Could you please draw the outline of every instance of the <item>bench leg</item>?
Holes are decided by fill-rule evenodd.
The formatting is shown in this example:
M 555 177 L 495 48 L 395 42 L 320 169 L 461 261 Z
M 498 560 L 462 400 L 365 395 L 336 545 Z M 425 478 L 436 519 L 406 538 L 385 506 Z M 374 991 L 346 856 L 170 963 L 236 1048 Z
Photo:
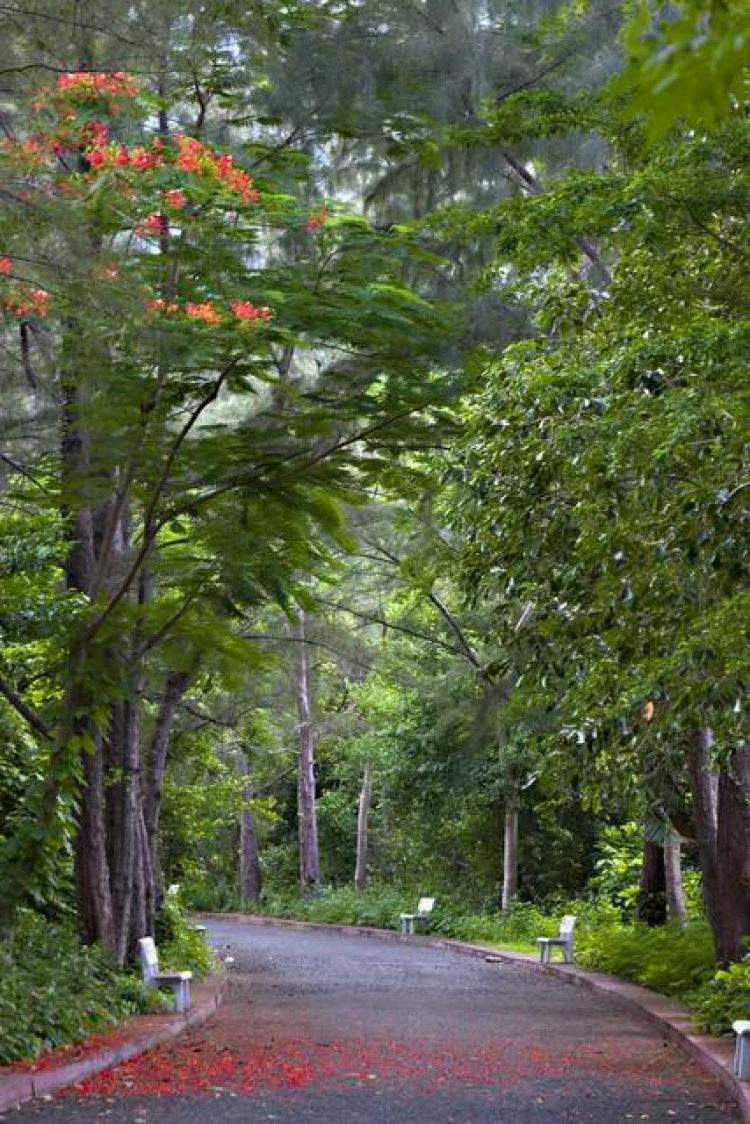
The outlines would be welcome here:
M 750 1081 L 750 1036 L 743 1034 L 739 1034 L 736 1041 L 733 1069 L 734 1075 L 744 1081 Z
M 189 985 L 189 981 L 185 980 L 177 983 L 175 987 L 175 1012 L 184 1012 L 188 1010 L 190 1005 Z
M 414 935 L 414 917 L 405 917 L 401 919 L 401 935 L 408 936 Z

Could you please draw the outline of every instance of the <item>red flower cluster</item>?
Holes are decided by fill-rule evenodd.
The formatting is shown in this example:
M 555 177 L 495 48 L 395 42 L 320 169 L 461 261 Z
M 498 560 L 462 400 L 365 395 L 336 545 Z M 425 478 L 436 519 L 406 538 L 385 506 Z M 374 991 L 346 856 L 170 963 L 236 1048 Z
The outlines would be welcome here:
M 86 147 L 85 152 L 86 158 L 92 168 L 111 167 L 132 168 L 140 171 L 156 167 L 164 162 L 164 142 L 159 138 L 155 139 L 149 149 L 142 146 L 129 148 L 123 144 L 107 144 L 106 127 L 99 122 L 89 123 L 99 128 Z
M 161 298 L 152 298 L 147 303 L 147 307 L 150 312 L 163 315 L 183 314 L 189 318 L 212 326 L 225 322 L 228 315 L 210 301 L 196 302 L 187 302 L 183 307 L 175 302 L 169 302 Z M 234 301 L 229 307 L 234 317 L 242 323 L 253 324 L 259 322 L 268 322 L 273 316 L 272 310 L 266 306 L 259 308 L 248 301 Z
M 48 315 L 50 295 L 47 291 L 41 288 L 34 288 L 29 291 L 27 295 L 7 297 L 3 302 L 5 308 L 14 315 L 21 317 L 31 315 L 43 318 Z
M 151 230 L 161 232 L 166 226 L 166 221 L 164 216 L 157 212 L 149 214 L 141 225 L 144 230 Z
M 229 305 L 236 318 L 242 321 L 269 321 L 273 315 L 271 309 L 266 306 L 258 308 L 248 301 L 235 301 Z
M 259 202 L 259 194 L 252 186 L 252 179 L 248 173 L 234 165 L 233 157 L 228 154 L 218 155 L 198 140 L 184 135 L 180 135 L 176 138 L 177 152 L 174 164 L 183 171 L 213 179 L 240 197 L 244 205 Z
M 177 209 L 183 209 L 187 203 L 187 196 L 182 190 L 176 189 L 178 190 L 171 190 L 166 192 L 164 198 L 167 205 L 172 208 Z
M 218 154 L 197 139 L 181 135 L 175 138 L 174 166 L 182 171 L 211 180 L 217 185 L 237 195 L 245 205 L 258 202 L 260 197 L 252 185 L 252 180 L 248 173 L 234 165 L 233 157 L 229 154 Z M 125 168 L 141 171 L 168 164 L 172 151 L 161 138 L 156 138 L 149 147 L 128 147 L 121 143 L 108 143 L 107 127 L 101 122 L 94 121 L 86 123 L 81 132 L 86 158 L 92 169 L 109 168 Z M 165 192 L 165 199 L 170 208 L 181 209 L 187 204 L 188 196 L 180 188 Z
M 0 257 L 0 274 L 7 275 L 11 273 L 12 267 L 12 262 L 10 258 L 6 256 L 2 256 L 4 257 Z
M 313 232 L 319 228 L 326 225 L 328 218 L 328 214 L 325 207 L 321 207 L 317 214 L 311 216 L 306 224 L 306 228 L 309 232 Z
M 221 322 L 222 318 L 221 312 L 210 302 L 204 302 L 198 303 L 188 302 L 185 307 L 186 315 L 191 318 L 199 320 L 205 323 L 213 325 Z
M 136 97 L 140 91 L 140 87 L 133 77 L 123 72 L 68 72 L 59 76 L 57 80 L 57 91 L 64 91 L 83 92 L 86 96 L 106 94 L 117 97 Z

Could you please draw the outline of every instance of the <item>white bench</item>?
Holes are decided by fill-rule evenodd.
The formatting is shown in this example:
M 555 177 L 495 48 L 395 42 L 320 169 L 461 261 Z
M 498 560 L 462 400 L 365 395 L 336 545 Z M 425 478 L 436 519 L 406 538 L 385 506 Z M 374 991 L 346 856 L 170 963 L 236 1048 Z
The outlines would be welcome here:
M 432 898 L 421 898 L 418 903 L 416 912 L 412 914 L 408 914 L 404 913 L 400 914 L 400 929 L 401 935 L 414 935 L 415 931 L 415 925 L 419 923 L 427 923 L 434 908 L 436 899 Z
M 733 1023 L 733 1029 L 736 1035 L 736 1041 L 733 1068 L 734 1075 L 742 1080 L 750 1081 L 750 1020 L 738 1020 Z
M 575 915 L 565 915 L 562 919 L 558 937 L 541 937 L 537 938 L 540 954 L 540 963 L 551 963 L 551 952 L 553 947 L 561 947 L 565 963 L 574 963 L 573 946 L 573 935 L 576 919 Z
M 190 981 L 193 975 L 191 971 L 164 972 L 159 970 L 157 949 L 153 937 L 143 937 L 138 942 L 144 981 L 147 986 L 152 989 L 164 986 L 171 987 L 174 993 L 175 1011 L 182 1012 L 188 1010 L 190 1003 Z

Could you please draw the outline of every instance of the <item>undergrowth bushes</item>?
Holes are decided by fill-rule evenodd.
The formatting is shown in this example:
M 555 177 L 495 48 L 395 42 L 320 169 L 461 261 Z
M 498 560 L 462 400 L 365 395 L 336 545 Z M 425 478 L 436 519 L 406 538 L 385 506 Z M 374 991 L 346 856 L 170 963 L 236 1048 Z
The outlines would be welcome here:
M 375 887 L 364 893 L 359 893 L 352 887 L 342 887 L 335 889 L 324 889 L 314 896 L 303 898 L 284 896 L 269 896 L 258 911 L 281 917 L 320 922 L 388 928 L 398 928 L 400 912 L 414 911 L 416 900 L 390 887 Z
M 29 910 L 19 914 L 12 937 L 0 943 L 0 1063 L 4 1064 L 33 1056 L 47 1048 L 80 1041 L 90 1033 L 108 1028 L 139 1010 L 146 1009 L 152 1002 L 138 978 L 117 971 L 102 949 L 82 947 L 73 929 L 63 924 L 51 924 Z
M 158 948 L 160 968 L 168 970 L 191 970 L 197 980 L 205 979 L 209 973 L 212 965 L 211 952 L 203 934 L 197 930 L 185 915 L 178 886 L 172 886 L 168 890 L 156 919 L 154 938 Z
M 684 927 L 674 924 L 651 928 L 644 924 L 612 925 L 582 931 L 576 942 L 576 957 L 582 965 L 623 977 L 679 999 L 684 1000 L 711 977 L 716 969 L 713 944 L 709 927 L 705 922 L 694 922 Z
M 101 947 L 83 947 L 72 925 L 61 922 L 51 923 L 31 910 L 19 912 L 12 935 L 0 941 L 0 1065 L 31 1058 L 46 1049 L 80 1042 L 91 1033 L 105 1031 L 136 1013 L 165 1007 L 168 1002 L 160 993 L 145 989 L 139 967 L 130 972 L 119 970 Z M 191 969 L 198 979 L 206 976 L 210 968 L 210 954 L 206 941 L 185 918 L 176 895 L 167 895 L 155 933 L 163 968 Z

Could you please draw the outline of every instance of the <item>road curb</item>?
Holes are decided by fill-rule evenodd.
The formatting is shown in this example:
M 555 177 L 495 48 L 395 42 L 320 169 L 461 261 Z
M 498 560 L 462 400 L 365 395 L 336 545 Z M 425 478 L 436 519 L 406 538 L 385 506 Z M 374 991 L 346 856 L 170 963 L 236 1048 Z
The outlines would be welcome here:
M 396 931 L 360 926 L 298 921 L 254 915 L 233 914 L 201 914 L 200 918 L 219 921 L 228 920 L 258 926 L 282 926 L 298 929 L 312 929 L 394 941 L 407 940 L 486 960 L 510 963 L 529 971 L 544 974 L 573 986 L 578 986 L 606 996 L 631 1011 L 642 1016 L 662 1033 L 665 1038 L 682 1048 L 700 1067 L 717 1081 L 738 1106 L 743 1124 L 750 1124 L 750 1083 L 741 1081 L 732 1073 L 733 1042 L 695 1033 L 689 1011 L 654 991 L 604 974 L 584 971 L 576 966 L 560 964 L 541 964 L 532 954 L 516 953 L 447 938 L 422 936 L 403 938 Z
M 109 1068 L 177 1037 L 186 1030 L 207 1020 L 224 1001 L 227 981 L 226 976 L 222 973 L 195 988 L 196 1000 L 187 1013 L 164 1015 L 164 1023 L 152 1029 L 138 1033 L 136 1016 L 134 1035 L 128 1040 L 83 1060 L 39 1071 L 13 1071 L 11 1066 L 0 1070 L 0 1114 L 37 1097 L 49 1096 L 96 1073 Z

